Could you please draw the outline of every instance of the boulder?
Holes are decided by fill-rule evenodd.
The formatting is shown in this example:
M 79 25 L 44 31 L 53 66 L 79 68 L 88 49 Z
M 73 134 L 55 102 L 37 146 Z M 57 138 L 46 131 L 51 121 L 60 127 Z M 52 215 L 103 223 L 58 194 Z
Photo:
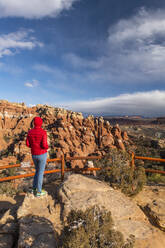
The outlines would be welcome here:
M 60 212 L 60 207 L 57 203 L 55 206 L 55 203 L 51 196 L 47 194 L 47 195 L 38 198 L 31 194 L 27 194 L 25 197 L 23 202 L 17 212 L 17 216 L 19 225 L 19 231 L 18 248 L 30 247 L 37 248 L 39 247 L 44 248 L 57 247 L 57 233 L 59 233 L 61 229 Z
M 131 236 L 129 235 L 134 235 L 136 240 L 135 244 L 135 248 L 153 248 L 157 247 L 161 248 L 165 247 L 165 238 L 161 231 L 154 229 L 148 221 L 145 215 L 137 205 L 130 199 L 124 195 L 120 192 L 115 190 L 108 185 L 103 182 L 77 174 L 75 175 L 70 175 L 67 179 L 63 184 L 59 192 L 60 197 L 63 205 L 64 205 L 63 216 L 64 221 L 66 221 L 68 215 L 71 210 L 80 210 L 84 211 L 89 208 L 95 205 L 98 205 L 111 212 L 114 223 L 114 229 L 120 231 L 124 236 L 125 240 Z
M 144 212 L 148 218 L 151 223 L 160 229 L 164 231 L 165 231 L 165 194 L 164 187 L 162 186 L 145 186 L 144 188 L 134 199 Z
M 57 245 L 56 236 L 54 231 L 53 224 L 47 219 L 43 217 L 36 216 L 32 215 L 34 216 L 26 216 L 22 218 L 21 219 L 19 223 L 20 225 L 18 244 L 18 248 L 31 247 L 36 248 L 41 247 L 39 248 L 44 248 L 57 247 Z
M 46 196 L 37 198 L 32 194 L 27 194 L 24 199 L 23 203 L 22 204 L 19 208 L 17 212 L 17 218 L 20 219 L 23 217 L 27 216 L 34 215 L 48 219 L 53 222 L 54 217 L 56 216 L 55 207 L 55 203 L 51 196 L 47 194 Z
M 93 161 L 88 160 L 88 162 L 87 160 L 84 166 L 84 168 L 87 168 L 85 169 L 90 168 L 94 168 L 94 164 Z M 96 171 L 92 170 L 94 171 L 84 171 L 83 174 L 88 175 L 92 175 L 96 177 Z

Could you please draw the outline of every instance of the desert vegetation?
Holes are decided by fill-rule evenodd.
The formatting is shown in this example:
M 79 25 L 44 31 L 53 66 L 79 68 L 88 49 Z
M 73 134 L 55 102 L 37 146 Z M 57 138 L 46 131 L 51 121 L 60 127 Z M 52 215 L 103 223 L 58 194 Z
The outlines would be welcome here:
M 165 148 L 164 137 L 163 139 L 155 136 L 158 132 L 157 133 L 155 129 L 155 132 L 149 132 L 152 130 L 147 130 L 147 134 L 141 127 L 140 131 L 140 135 L 136 134 L 137 135 L 131 135 L 131 138 L 136 146 L 134 150 L 134 153 L 138 156 L 150 157 L 155 158 L 160 158 L 165 159 Z M 161 162 L 153 161 L 148 161 L 136 160 L 135 162 L 136 166 L 141 166 L 145 168 L 146 169 L 152 169 L 157 170 L 164 171 L 165 165 L 165 163 Z M 165 176 L 161 174 L 155 173 L 151 173 L 147 172 L 146 174 L 148 183 L 154 183 L 158 184 L 161 183 L 165 183 Z
M 115 149 L 113 149 L 101 160 L 97 162 L 97 167 L 101 167 L 103 169 L 98 172 L 98 178 L 107 182 L 113 187 L 119 189 L 125 194 L 129 196 L 132 196 L 138 194 L 142 189 L 146 182 L 146 179 L 145 170 L 143 167 L 139 166 L 135 169 L 130 167 L 131 159 L 131 157 L 129 153 L 123 151 L 119 151 Z
M 9 196 L 12 196 L 19 192 L 19 189 L 15 187 L 14 186 L 14 182 L 10 181 L 6 182 L 0 183 L 0 194 L 5 194 Z M 12 176 L 16 175 L 16 170 L 18 169 L 14 168 L 11 168 L 7 170 L 0 171 L 0 178 L 9 177 L 7 176 Z
M 64 228 L 62 236 L 63 244 L 59 247 L 68 248 L 93 248 L 91 247 L 100 248 L 110 248 L 108 247 L 115 248 L 133 248 L 134 244 L 134 238 L 132 235 L 125 244 L 124 239 L 122 233 L 113 229 L 113 221 L 111 215 L 111 213 L 99 208 L 97 205 L 93 207 L 88 209 L 84 212 L 80 210 L 77 211 L 73 210 L 70 213 L 67 219 L 67 226 Z

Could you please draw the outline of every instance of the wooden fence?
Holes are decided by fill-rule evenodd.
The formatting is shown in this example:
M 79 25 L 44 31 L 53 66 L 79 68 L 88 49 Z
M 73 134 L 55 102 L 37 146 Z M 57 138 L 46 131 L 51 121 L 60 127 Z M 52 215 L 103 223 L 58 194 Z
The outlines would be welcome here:
M 136 158 L 138 160 L 143 160 L 154 161 L 161 162 L 165 163 L 165 159 L 156 158 L 148 157 L 137 156 L 133 153 L 132 154 L 131 166 L 134 168 L 135 168 L 135 162 Z M 154 173 L 163 174 L 165 175 L 165 171 L 157 170 L 149 169 L 145 169 L 146 172 Z
M 65 179 L 64 178 L 64 173 L 74 171 L 74 172 L 87 171 L 97 171 L 102 169 L 100 168 L 65 168 L 66 161 L 79 160 L 94 160 L 103 158 L 103 156 L 97 156 L 79 157 L 64 157 L 64 155 L 62 155 L 61 158 L 49 159 L 48 158 L 47 163 L 52 162 L 59 162 L 61 163 L 61 167 L 60 169 L 46 170 L 44 173 L 44 174 L 61 173 L 61 180 Z M 130 164 L 132 168 L 136 169 L 135 164 L 135 160 L 137 159 L 141 160 L 145 160 L 161 162 L 165 163 L 165 159 L 156 158 L 146 157 L 137 156 L 133 153 L 132 152 L 131 164 Z M 29 173 L 27 174 L 19 175 L 0 178 L 0 182 L 8 181 L 17 179 L 30 177 L 34 176 L 35 173 Z M 0 170 L 13 168 L 17 168 L 21 167 L 21 164 L 13 164 L 15 165 L 0 166 Z M 146 172 L 164 174 L 165 176 L 165 171 L 156 170 L 150 169 L 145 169 Z M 33 163 L 30 164 L 33 165 Z
M 66 161 L 77 160 L 93 160 L 100 159 L 103 157 L 101 156 L 97 156 L 79 157 L 64 157 L 64 155 L 62 155 L 61 158 L 49 159 L 48 158 L 47 163 L 52 162 L 61 162 L 61 167 L 60 169 L 48 170 L 45 171 L 44 174 L 50 174 L 60 172 L 61 174 L 61 180 L 65 179 L 64 178 L 64 174 L 65 172 L 74 171 L 76 172 L 81 171 L 96 171 L 102 169 L 100 168 L 65 168 L 65 165 Z M 0 182 L 8 181 L 17 179 L 31 177 L 35 175 L 35 173 L 30 173 L 26 174 L 13 176 L 11 176 L 0 178 Z M 21 168 L 21 164 L 13 164 L 15 165 L 0 166 L 0 170 L 14 168 Z M 33 163 L 30 164 L 33 165 Z M 24 169 L 23 167 L 22 169 Z

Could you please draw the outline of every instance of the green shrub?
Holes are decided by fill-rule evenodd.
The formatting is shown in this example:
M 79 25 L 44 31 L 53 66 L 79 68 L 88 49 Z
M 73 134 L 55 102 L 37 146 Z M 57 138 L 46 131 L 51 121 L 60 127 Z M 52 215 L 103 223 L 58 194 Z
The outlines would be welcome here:
M 122 192 L 129 196 L 135 195 L 141 191 L 146 181 L 145 169 L 144 168 L 139 166 L 135 170 L 130 167 L 130 156 L 128 153 L 112 150 L 104 159 L 100 160 L 97 164 L 97 166 L 102 168 L 103 169 L 98 172 L 98 178 L 107 182 L 113 187 L 118 188 L 120 188 Z
M 16 194 L 19 190 L 14 187 L 13 181 L 3 181 L 5 182 L 0 182 L 0 194 L 4 194 L 12 196 Z M 9 177 L 7 176 L 12 176 L 16 175 L 16 173 L 17 169 L 15 168 L 8 168 L 10 169 L 5 169 L 2 171 L 0 171 L 0 178 Z
M 158 184 L 161 183 L 165 184 L 165 175 L 163 175 L 156 173 L 154 173 L 150 175 L 147 177 L 147 182 L 150 183 L 154 183 Z
M 0 194 L 5 194 L 11 196 L 15 195 L 20 191 L 18 189 L 14 188 L 12 183 L 10 182 L 1 182 L 0 185 Z
M 62 245 L 59 247 L 68 248 L 107 248 L 132 248 L 134 245 L 134 240 L 132 236 L 125 244 L 122 233 L 118 232 L 113 229 L 113 222 L 111 217 L 111 213 L 104 210 L 100 210 L 97 206 L 86 210 L 85 212 L 81 211 L 76 211 L 72 210 L 69 215 L 67 219 L 68 225 L 64 228 L 62 236 Z
M 15 176 L 16 174 L 17 169 L 15 168 L 9 168 L 7 171 L 7 175 L 10 176 Z
M 14 187 L 13 188 L 13 184 L 12 181 L 8 182 L 4 181 L 6 182 L 0 182 L 0 194 L 5 194 L 11 196 L 15 195 L 18 191 L 19 190 Z M 0 178 L 6 177 L 8 176 L 5 170 L 0 173 Z
M 0 172 L 0 178 L 9 176 L 13 176 L 17 175 L 17 168 L 7 168 L 9 169 L 5 169 L 1 171 Z

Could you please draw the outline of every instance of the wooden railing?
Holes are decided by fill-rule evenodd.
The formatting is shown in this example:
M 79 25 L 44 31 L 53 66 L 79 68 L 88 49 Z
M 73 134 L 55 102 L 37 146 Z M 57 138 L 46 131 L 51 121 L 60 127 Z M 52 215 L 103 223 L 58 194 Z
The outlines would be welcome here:
M 136 156 L 132 151 L 132 156 L 131 165 L 134 169 L 135 167 L 135 159 L 139 160 L 143 160 L 154 161 L 161 162 L 165 163 L 165 159 L 156 158 L 148 157 Z M 145 169 L 146 172 L 155 173 L 161 174 L 165 174 L 165 171 L 157 170 L 149 169 Z
M 48 158 L 47 163 L 52 162 L 61 162 L 61 167 L 60 169 L 48 170 L 45 171 L 44 174 L 50 174 L 60 172 L 61 174 L 61 180 L 65 179 L 64 178 L 64 174 L 65 172 L 74 171 L 76 172 L 81 171 L 96 171 L 102 169 L 100 168 L 65 168 L 65 163 L 68 159 L 68 161 L 75 160 L 90 160 L 101 159 L 102 157 L 103 156 L 99 156 L 77 157 L 64 157 L 64 155 L 62 155 L 61 158 L 49 159 Z M 30 173 L 26 174 L 13 176 L 11 176 L 0 178 L 0 182 L 8 181 L 17 179 L 31 177 L 35 175 L 35 173 Z M 0 166 L 0 170 L 13 168 L 17 168 L 21 167 L 21 164 L 16 164 L 12 165 Z M 31 163 L 31 167 L 33 164 L 34 163 Z M 22 169 L 24 169 L 23 167 Z
M 79 160 L 94 160 L 103 158 L 103 156 L 99 156 L 77 157 L 66 157 L 63 155 L 62 154 L 61 158 L 49 159 L 48 158 L 47 163 L 52 162 L 59 162 L 61 163 L 61 167 L 60 169 L 46 170 L 44 173 L 44 174 L 61 173 L 61 181 L 62 179 L 63 181 L 65 172 L 69 172 L 74 171 L 74 172 L 87 171 L 97 171 L 103 169 L 101 168 L 65 168 L 65 165 L 66 161 Z M 165 159 L 156 158 L 146 157 L 137 156 L 132 152 L 131 156 L 132 156 L 131 160 L 131 164 L 130 164 L 133 169 L 136 169 L 135 163 L 135 159 L 144 160 L 154 161 L 161 162 L 165 163 Z M 29 173 L 27 174 L 19 175 L 0 178 L 0 182 L 8 181 L 22 178 L 33 177 L 35 173 Z M 21 164 L 13 164 L 15 165 L 0 166 L 0 170 L 13 168 L 17 168 L 21 167 Z M 145 169 L 146 172 L 154 173 L 165 174 L 165 171 L 156 170 L 150 169 Z M 31 163 L 31 167 L 33 164 L 34 163 Z

